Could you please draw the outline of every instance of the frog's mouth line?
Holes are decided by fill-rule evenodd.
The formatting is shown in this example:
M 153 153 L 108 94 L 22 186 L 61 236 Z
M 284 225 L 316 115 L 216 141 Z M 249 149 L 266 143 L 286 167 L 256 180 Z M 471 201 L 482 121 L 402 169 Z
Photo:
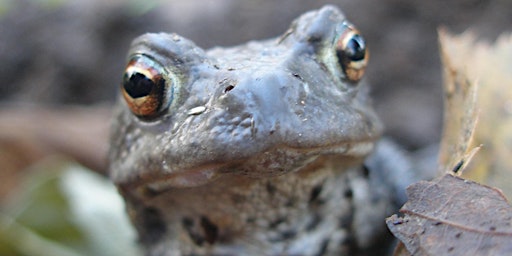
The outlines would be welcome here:
M 148 196 L 155 196 L 165 192 L 171 189 L 190 188 L 201 186 L 211 182 L 224 175 L 236 175 L 256 178 L 268 177 L 286 174 L 297 170 L 312 162 L 322 155 L 340 156 L 340 158 L 346 158 L 355 159 L 362 158 L 370 153 L 374 147 L 374 141 L 365 141 L 361 142 L 354 142 L 346 143 L 334 146 L 314 148 L 301 149 L 289 147 L 282 147 L 265 152 L 287 152 L 292 159 L 295 156 L 300 156 L 302 165 L 271 175 L 262 174 L 258 175 L 252 175 L 248 173 L 240 174 L 228 170 L 244 169 L 244 165 L 252 161 L 252 164 L 260 162 L 251 160 L 262 158 L 265 153 L 252 158 L 239 161 L 235 163 L 206 164 L 199 167 L 182 171 L 172 173 L 154 174 L 143 177 L 139 176 L 137 182 L 121 184 L 122 187 L 135 187 L 137 192 L 141 195 Z M 277 162 L 276 166 L 286 166 Z

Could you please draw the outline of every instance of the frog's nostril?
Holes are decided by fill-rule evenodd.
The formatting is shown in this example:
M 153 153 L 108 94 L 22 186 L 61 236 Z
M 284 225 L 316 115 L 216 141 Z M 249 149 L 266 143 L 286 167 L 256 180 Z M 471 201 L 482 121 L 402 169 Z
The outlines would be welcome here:
M 224 90 L 224 93 L 226 93 L 230 91 L 236 87 L 232 85 L 228 85 Z
M 235 79 L 229 78 L 225 78 L 219 81 L 219 87 L 224 87 L 223 93 L 226 93 L 234 89 L 238 83 L 239 82 Z
M 296 73 L 293 73 L 292 76 L 300 80 L 301 81 L 303 81 L 303 79 L 300 74 Z

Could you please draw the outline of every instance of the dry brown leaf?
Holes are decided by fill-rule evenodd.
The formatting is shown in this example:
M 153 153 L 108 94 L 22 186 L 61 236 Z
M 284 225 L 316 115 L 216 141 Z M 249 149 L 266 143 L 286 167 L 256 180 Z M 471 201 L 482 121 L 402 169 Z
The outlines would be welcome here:
M 456 177 L 450 174 L 460 175 L 465 168 L 464 175 L 479 181 L 499 186 L 512 191 L 510 173 L 512 169 L 512 150 L 512 109 L 512 93 L 509 89 L 512 84 L 512 75 L 510 71 L 512 56 L 512 36 L 505 36 L 500 39 L 494 48 L 482 43 L 475 43 L 475 37 L 469 32 L 455 38 L 440 30 L 441 57 L 444 65 L 445 114 L 443 136 L 441 143 L 439 173 L 448 173 L 431 182 L 424 181 L 411 185 L 407 191 L 409 200 L 401 210 L 403 217 L 393 216 L 387 219 L 388 227 L 400 241 L 394 255 L 512 255 L 512 208 L 500 190 Z M 475 156 L 482 143 L 484 145 L 481 153 Z M 474 155 L 473 163 L 468 164 Z
M 444 124 L 439 157 L 439 173 L 441 174 L 450 171 L 457 173 L 465 168 L 479 147 L 471 147 L 471 144 L 478 118 L 477 117 L 476 101 L 477 85 L 476 80 L 470 80 L 463 71 L 455 68 L 453 52 L 457 52 L 456 45 L 449 43 L 449 36 L 444 30 L 440 30 L 439 33 L 441 49 L 441 57 L 443 64 L 444 90 Z
M 512 89 L 512 40 L 512 35 L 504 34 L 492 45 L 485 42 L 477 42 L 476 36 L 469 32 L 456 36 L 451 36 L 440 30 L 440 39 L 443 63 L 445 67 L 445 81 L 447 85 L 454 84 L 462 84 L 478 80 L 477 96 L 477 106 L 479 113 L 479 121 L 476 127 L 472 145 L 483 145 L 483 148 L 464 172 L 463 177 L 502 189 L 508 197 L 512 197 L 512 136 Z M 453 141 L 445 140 L 443 144 L 443 153 L 447 155 L 441 157 L 441 162 L 446 168 L 446 157 L 451 155 L 450 150 L 446 150 Z M 445 119 L 445 127 L 452 127 L 450 112 Z M 450 105 L 465 107 L 465 105 L 458 102 L 451 102 Z M 468 110 L 460 109 L 461 113 Z M 453 130 L 445 133 L 457 132 Z
M 394 256 L 411 256 L 411 252 L 410 254 L 405 245 L 405 244 L 399 241 L 393 253 Z
M 409 200 L 399 211 L 405 215 L 401 217 L 394 215 L 387 219 L 387 224 L 392 233 L 401 241 L 409 253 L 415 255 L 512 255 L 512 208 L 503 195 L 499 190 L 447 174 L 431 182 L 423 181 L 410 186 L 407 190 Z

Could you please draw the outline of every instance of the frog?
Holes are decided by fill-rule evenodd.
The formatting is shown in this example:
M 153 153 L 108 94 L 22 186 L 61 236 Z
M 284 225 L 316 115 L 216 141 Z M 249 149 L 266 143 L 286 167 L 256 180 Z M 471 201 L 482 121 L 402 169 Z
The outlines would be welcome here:
M 237 46 L 203 49 L 190 40 L 173 33 L 146 33 L 132 42 L 120 88 L 120 95 L 114 111 L 109 155 L 110 177 L 125 200 L 128 214 L 148 255 L 343 255 L 375 246 L 379 234 L 385 231 L 384 219 L 396 204 L 398 191 L 396 181 L 407 174 L 408 167 L 388 154 L 391 143 L 382 142 L 383 125 L 373 109 L 368 85 L 363 78 L 369 59 L 368 46 L 362 35 L 337 6 L 328 5 L 316 10 L 307 12 L 293 21 L 287 31 L 275 38 L 248 42 Z

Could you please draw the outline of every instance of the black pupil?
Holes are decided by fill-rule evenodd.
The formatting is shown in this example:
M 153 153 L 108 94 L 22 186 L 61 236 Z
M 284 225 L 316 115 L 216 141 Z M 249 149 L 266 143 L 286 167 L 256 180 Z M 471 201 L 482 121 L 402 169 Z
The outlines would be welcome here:
M 364 59 L 365 57 L 366 48 L 364 39 L 359 35 L 354 35 L 348 42 L 346 48 L 346 55 L 353 61 L 358 61 Z
M 125 77 L 125 80 L 123 85 L 125 90 L 132 98 L 136 98 L 143 97 L 149 95 L 154 88 L 155 87 L 155 83 L 144 75 L 140 73 L 134 73 L 129 77 Z

